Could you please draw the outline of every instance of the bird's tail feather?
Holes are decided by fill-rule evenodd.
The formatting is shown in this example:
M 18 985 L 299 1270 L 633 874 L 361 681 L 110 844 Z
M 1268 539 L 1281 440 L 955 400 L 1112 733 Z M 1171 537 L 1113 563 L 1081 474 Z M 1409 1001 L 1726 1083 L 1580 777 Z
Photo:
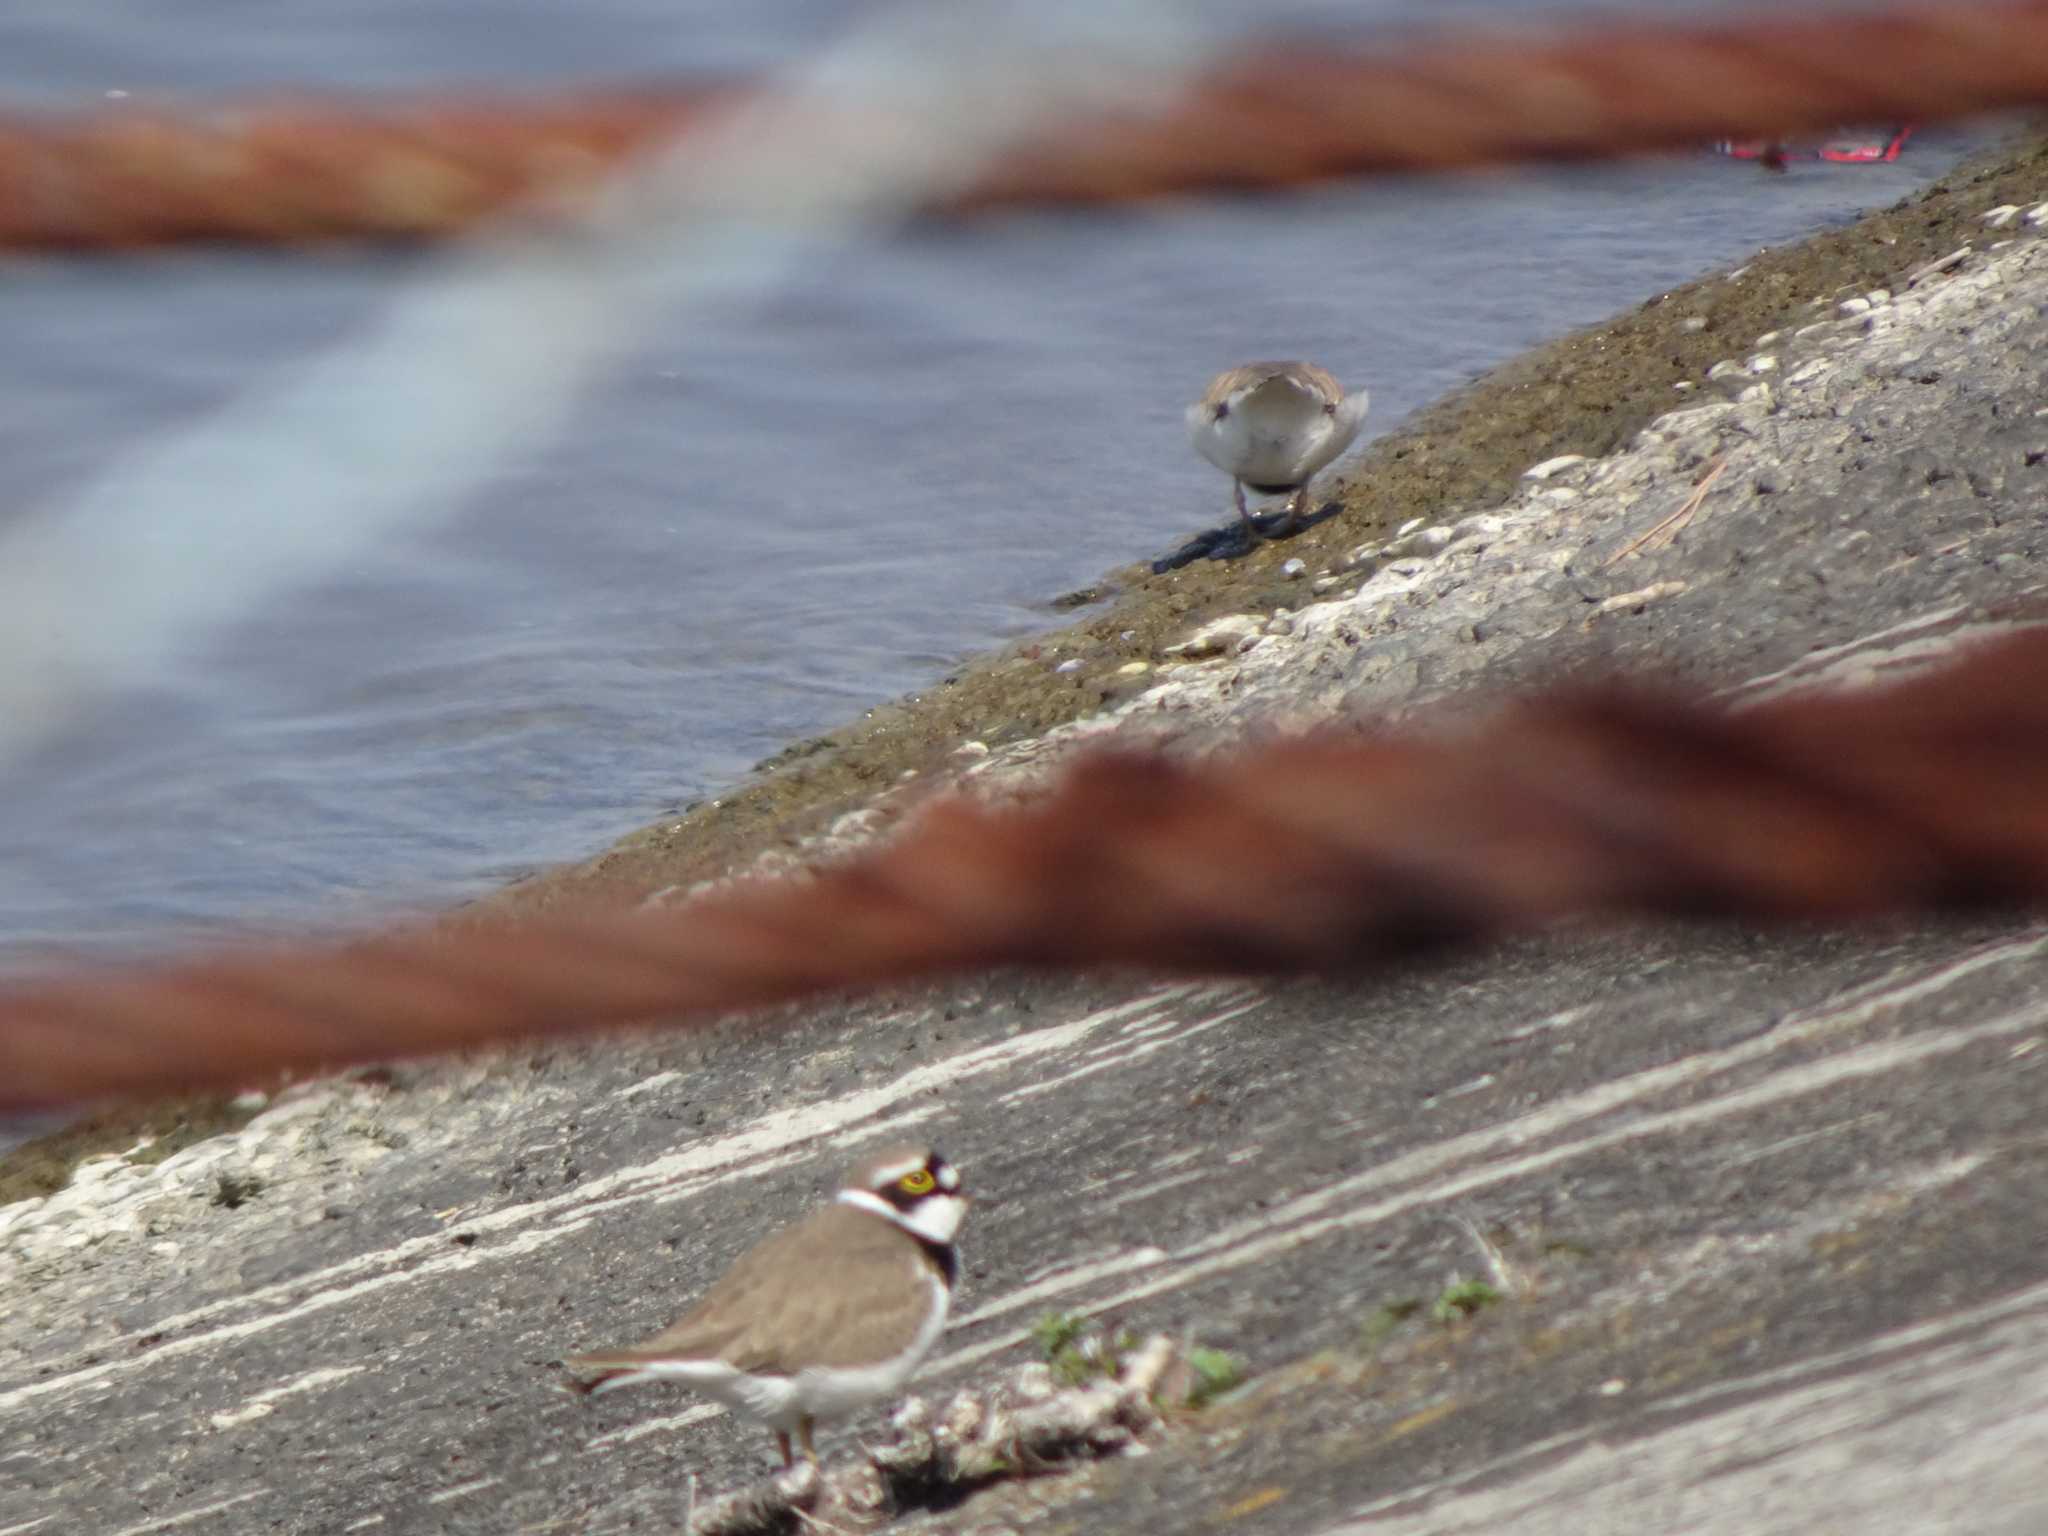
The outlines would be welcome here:
M 563 1362 L 567 1372 L 562 1382 L 563 1388 L 579 1396 L 592 1396 L 614 1387 L 625 1385 L 639 1373 L 637 1367 L 619 1364 L 608 1364 L 602 1360 L 589 1357 L 574 1357 Z

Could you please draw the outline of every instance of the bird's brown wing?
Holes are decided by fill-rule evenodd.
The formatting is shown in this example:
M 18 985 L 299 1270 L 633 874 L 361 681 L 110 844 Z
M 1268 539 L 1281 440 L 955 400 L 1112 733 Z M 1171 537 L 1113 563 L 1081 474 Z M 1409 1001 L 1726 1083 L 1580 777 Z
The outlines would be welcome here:
M 747 1251 L 695 1306 L 667 1328 L 627 1350 L 594 1352 L 570 1363 L 586 1369 L 668 1360 L 718 1359 L 748 1372 L 790 1375 L 804 1366 L 855 1366 L 896 1355 L 909 1345 L 932 1305 L 932 1291 L 924 1276 L 935 1273 L 916 1241 L 879 1217 L 839 1204 L 823 1208 Z
M 1323 396 L 1326 401 L 1341 402 L 1345 396 L 1345 391 L 1337 379 L 1325 369 L 1315 364 L 1304 362 L 1294 362 L 1286 366 L 1286 371 L 1297 380 Z

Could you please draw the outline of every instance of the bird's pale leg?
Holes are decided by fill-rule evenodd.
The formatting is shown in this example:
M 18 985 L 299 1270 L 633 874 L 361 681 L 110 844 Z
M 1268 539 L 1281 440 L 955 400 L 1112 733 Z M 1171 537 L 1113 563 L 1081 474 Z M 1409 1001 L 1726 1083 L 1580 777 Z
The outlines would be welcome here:
M 1305 484 L 1295 491 L 1282 518 L 1273 528 L 1269 536 L 1276 536 L 1294 531 L 1300 520 L 1307 512 L 1308 490 Z
M 1255 541 L 1266 537 L 1248 511 L 1242 481 L 1233 481 L 1236 508 L 1248 534 Z
M 826 1533 L 830 1536 L 853 1536 L 845 1528 L 823 1520 L 801 1508 L 791 1504 L 789 1511 L 805 1526 L 811 1529 Z
M 798 1422 L 798 1442 L 805 1458 L 815 1464 L 819 1461 L 813 1442 L 814 1420 L 809 1416 L 804 1416 Z
M 794 1457 L 792 1451 L 791 1439 L 788 1433 L 778 1430 L 775 1434 L 784 1467 L 788 1468 L 794 1466 Z

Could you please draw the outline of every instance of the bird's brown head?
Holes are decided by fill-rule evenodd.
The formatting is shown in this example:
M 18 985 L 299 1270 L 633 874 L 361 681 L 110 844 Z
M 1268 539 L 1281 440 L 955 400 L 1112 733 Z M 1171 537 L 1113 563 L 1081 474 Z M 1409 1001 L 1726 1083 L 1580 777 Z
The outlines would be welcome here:
M 849 1169 L 841 1193 L 842 1201 L 887 1214 L 890 1219 L 925 1240 L 950 1245 L 964 1219 L 969 1199 L 959 1172 L 942 1154 L 926 1146 L 908 1145 L 880 1149 Z

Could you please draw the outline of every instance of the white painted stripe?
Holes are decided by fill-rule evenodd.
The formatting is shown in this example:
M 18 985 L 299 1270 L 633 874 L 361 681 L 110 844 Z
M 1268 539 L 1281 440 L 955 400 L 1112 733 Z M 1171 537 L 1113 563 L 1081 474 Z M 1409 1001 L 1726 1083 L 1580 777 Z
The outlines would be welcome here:
M 2048 940 L 2037 938 L 2000 945 L 1889 989 L 1861 988 L 1848 1005 L 1789 1020 L 1765 1037 L 1654 1069 L 1569 1097 L 1537 1113 L 1438 1143 L 1298 1198 L 1257 1218 L 1218 1232 L 1161 1261 L 1168 1272 L 1075 1308 L 1082 1316 L 1099 1314 L 1230 1271 L 1327 1236 L 1435 1206 L 1634 1141 L 1680 1132 L 1828 1089 L 1848 1081 L 1906 1068 L 2001 1036 L 2048 1027 L 2048 1001 L 1970 1026 L 1923 1032 L 1800 1063 L 1734 1091 L 1674 1110 L 1640 1114 L 1623 1125 L 1537 1152 L 1434 1178 L 1446 1169 L 1526 1144 L 1640 1099 L 1728 1070 L 1761 1054 L 1835 1032 L 1997 963 L 2037 953 Z M 1028 1337 L 1029 1329 L 1012 1329 L 995 1338 L 953 1352 L 934 1362 L 933 1371 L 955 1370 L 1001 1352 Z M 1321 1215 L 1374 1188 L 1410 1186 L 1387 1198 Z M 1004 1310 L 991 1304 L 963 1321 L 963 1325 Z
M 1970 1029 L 1929 1032 L 1793 1068 L 1737 1093 L 1667 1113 L 1643 1116 L 1616 1130 L 1448 1178 L 1436 1177 L 1451 1167 L 1555 1135 L 1648 1098 L 1725 1073 L 1779 1051 L 1858 1027 L 1879 1014 L 1937 994 L 1978 973 L 2031 960 L 2048 948 L 2048 933 L 2002 942 L 1922 974 L 1897 973 L 1848 992 L 1824 1007 L 1787 1016 L 1776 1028 L 1723 1050 L 1686 1058 L 1569 1096 L 1527 1115 L 1421 1148 L 1215 1234 L 1174 1256 L 1129 1256 L 1126 1268 L 1170 1265 L 1168 1273 L 1081 1308 L 1093 1314 L 1241 1267 L 1278 1250 L 1537 1172 L 1624 1142 L 1702 1124 L 1857 1077 L 1902 1067 L 1991 1037 L 2048 1024 L 2048 1012 L 2036 1007 Z M 17 1408 L 47 1392 L 87 1385 L 170 1356 L 215 1347 L 415 1278 L 533 1253 L 588 1224 L 591 1210 L 645 1198 L 653 1180 L 738 1157 L 759 1161 L 777 1137 L 816 1136 L 824 1112 L 873 1113 L 894 1098 L 933 1090 L 933 1075 L 969 1060 L 971 1076 L 1073 1045 L 1096 1030 L 1201 993 L 1201 988 L 1173 988 L 907 1074 L 895 1083 L 801 1111 L 771 1113 L 718 1143 L 590 1182 L 637 1193 L 612 1195 L 571 1218 L 572 1195 L 519 1205 L 464 1223 L 468 1230 L 496 1230 L 551 1215 L 558 1223 L 491 1246 L 452 1251 L 442 1236 L 414 1240 L 331 1267 L 329 1277 L 425 1252 L 435 1256 L 408 1269 L 316 1293 L 280 1310 L 162 1345 L 147 1355 L 105 1364 L 0 1394 L 0 1410 Z M 1029 1335 L 1019 1329 L 944 1356 L 932 1369 L 956 1369 L 1005 1350 Z M 1088 1284 L 1077 1270 L 1027 1287 L 1033 1300 Z M 1415 1184 L 1407 1193 L 1326 1216 L 1318 1214 L 1373 1190 Z M 962 1321 L 966 1326 L 1011 1310 L 999 1297 Z M 631 1436 L 693 1421 L 692 1413 L 635 1427 Z M 290 1293 L 307 1281 L 269 1287 L 259 1295 Z M 730 1170 L 707 1184 L 738 1176 Z
M 1773 686 L 1790 682 L 1802 688 L 1815 681 L 1813 674 L 1824 672 L 1833 664 L 1888 641 L 1945 625 L 1967 612 L 1964 605 L 1954 605 L 1916 615 L 1883 629 L 1836 645 L 1808 651 L 1784 668 L 1754 677 L 1725 691 L 1730 696 L 1761 691 L 1764 697 L 1780 691 L 1792 691 Z
M 1108 1277 L 1158 1265 L 1171 1259 L 1166 1250 L 1151 1245 L 1103 1259 L 1065 1268 L 1016 1289 L 960 1318 L 961 1326 L 976 1324 L 1059 1295 L 1063 1295 Z
M 149 1331 L 179 1334 L 148 1352 L 75 1370 L 0 1393 L 0 1415 L 17 1411 L 50 1393 L 74 1390 L 263 1332 L 376 1291 L 455 1271 L 525 1257 L 585 1228 L 597 1213 L 659 1198 L 678 1198 L 800 1160 L 811 1144 L 906 1103 L 934 1098 L 952 1085 L 1076 1046 L 1096 1032 L 1217 990 L 1204 983 L 1164 987 L 1084 1016 L 920 1066 L 891 1081 L 818 1103 L 764 1114 L 736 1132 L 582 1183 L 575 1190 L 542 1200 L 518 1203 L 462 1221 L 463 1230 L 487 1235 L 532 1227 L 509 1240 L 454 1250 L 441 1232 L 350 1257 L 324 1269 L 154 1322 Z M 283 1302 L 276 1310 L 193 1334 L 184 1331 L 248 1307 Z
M 1087 1312 L 1106 1310 L 1214 1274 L 1225 1272 L 1333 1232 L 1376 1223 L 1417 1208 L 1445 1202 L 1630 1142 L 1694 1128 L 1836 1086 L 1843 1082 L 1912 1066 L 1998 1036 L 2048 1026 L 2048 1004 L 2041 1004 L 1968 1028 L 1912 1036 L 1790 1068 L 1743 1089 L 1682 1109 L 1645 1115 L 1615 1129 L 1520 1158 L 1490 1164 L 1373 1204 L 1292 1225 L 1310 1210 L 1332 1205 L 1336 1189 L 1320 1191 L 1277 1209 L 1271 1219 L 1205 1240 L 1186 1252 L 1211 1255 L 1174 1273 L 1089 1305 Z M 1346 1184 L 1377 1182 L 1368 1175 Z
M 1264 1006 L 1268 999 L 1262 997 L 1250 1002 L 1172 1030 L 1148 1032 L 1149 1036 L 1135 1044 L 1116 1042 L 1093 1054 L 1093 1059 L 1066 1073 L 1036 1081 L 1001 1097 L 999 1103 L 1009 1105 L 1061 1088 L 1070 1083 L 1108 1068 L 1135 1061 L 1209 1030 L 1231 1022 Z
M 447 1503 L 499 1484 L 501 1480 L 495 1476 L 483 1476 L 429 1495 L 424 1502 L 431 1505 Z
M 270 1489 L 255 1489 L 215 1503 L 173 1515 L 155 1519 L 108 1534 L 108 1536 L 142 1536 L 187 1525 L 269 1494 Z
M 1188 1183 L 1199 1181 L 1208 1177 L 1207 1169 L 1193 1169 L 1174 1174 L 1162 1179 L 1156 1179 L 1119 1194 L 1099 1206 L 1102 1210 L 1114 1210 L 1126 1205 L 1140 1201 Z
M 1511 1031 L 1501 1037 L 1503 1042 L 1519 1041 L 1545 1032 L 1572 1027 L 1595 1013 L 1595 1008 L 1590 1003 L 1569 1007 L 1539 1020 Z
M 408 1283 L 427 1275 L 473 1267 L 478 1250 L 451 1249 L 444 1238 L 412 1241 L 400 1247 L 411 1248 L 417 1242 L 430 1241 L 444 1252 L 439 1259 L 316 1293 L 285 1309 L 217 1327 L 206 1333 L 167 1341 L 145 1356 L 70 1372 L 65 1376 L 0 1393 L 0 1411 L 18 1407 L 50 1391 L 89 1386 L 108 1387 L 112 1378 L 153 1360 L 177 1357 L 240 1341 L 296 1319 L 347 1304 L 363 1296 Z M 562 1236 L 588 1224 L 588 1218 L 553 1229 L 522 1234 L 492 1248 L 493 1258 L 520 1257 L 548 1246 Z
M 683 1080 L 685 1074 L 674 1069 L 657 1073 L 617 1090 L 610 1096 L 615 1099 L 627 1100 Z
M 1877 646 L 1878 636 L 1839 649 L 1845 653 L 1825 666 L 1814 665 L 1818 653 L 1804 658 L 1772 681 L 1751 682 L 1732 695 L 1737 708 L 1748 708 L 1780 697 L 1819 690 L 1848 691 L 1901 680 L 1952 660 L 1967 648 L 2040 626 L 2034 622 L 2002 621 L 1961 625 L 1944 632 L 1887 646 Z M 1953 610 L 1929 617 L 1927 625 L 1947 621 Z M 1886 635 L 1917 626 L 1903 625 Z
M 1744 1149 L 1716 1162 L 1713 1166 L 1722 1171 L 1773 1157 L 1799 1146 L 1840 1134 L 1861 1125 L 1886 1118 L 1885 1112 L 1873 1111 L 1779 1139 L 1759 1147 Z
M 211 1422 L 216 1429 L 227 1429 L 268 1416 L 280 1400 L 322 1387 L 358 1374 L 368 1367 L 359 1365 L 317 1369 L 285 1383 L 258 1393 L 247 1399 L 240 1408 L 217 1412 L 211 1415 Z
M 2002 1360 L 2016 1360 L 2015 1372 L 2026 1377 L 2029 1354 L 2038 1355 L 2048 1314 L 2048 1285 L 2039 1285 L 1983 1305 L 1876 1336 L 1848 1347 L 1682 1394 L 1642 1399 L 1632 1420 L 1649 1431 L 1608 1447 L 1611 1425 L 1599 1423 L 1547 1438 L 1439 1480 L 1406 1488 L 1359 1506 L 1324 1536 L 1362 1536 L 1406 1528 L 1416 1532 L 1523 1530 L 1501 1500 L 1532 1518 L 1576 1515 L 1579 1530 L 1590 1508 L 1614 1513 L 1627 1493 L 1640 1491 L 1660 1445 L 1695 1448 L 1682 1454 L 1701 1473 L 1649 1486 L 1660 1497 L 1659 1520 L 1681 1519 L 1671 1486 L 1704 1486 L 1755 1468 L 1798 1483 L 1786 1460 L 1815 1447 L 1860 1483 L 1876 1468 L 1838 1437 L 1845 1427 L 1882 1427 L 1918 1410 L 1939 1415 L 1941 1431 L 1929 1440 L 1929 1454 L 1898 1470 L 1924 1488 L 1943 1474 L 1929 1463 L 1975 1437 L 1957 1416 L 1975 1394 L 1960 1389 Z M 1560 1480 L 1571 1475 L 1570 1451 L 1626 1456 L 1629 1464 L 1610 1468 L 1593 1491 L 1597 1506 L 1561 1496 Z M 2001 1392 L 1994 1411 L 2034 1449 L 1985 1447 L 2007 1464 L 2038 1467 L 2044 1434 L 2037 1407 L 2031 1428 L 2009 1422 L 2027 1415 Z M 1913 1387 L 1911 1407 L 1879 1406 L 1869 1378 L 1884 1374 Z M 1743 1506 L 1735 1520 L 1715 1530 L 1760 1530 L 1763 1515 L 1738 1482 L 1726 1489 Z M 1726 1402 L 1732 1406 L 1659 1429 L 1648 1427 L 1656 1419 Z M 1483 1488 L 1494 1495 L 1485 1511 L 1456 1509 L 1460 1494 Z M 1730 1463 L 1727 1449 L 1740 1443 L 1750 1448 L 1742 1460 Z M 1844 1528 L 1872 1528 L 1852 1517 Z
M 679 1429 L 727 1414 L 723 1405 L 700 1404 L 675 1414 L 639 1421 L 628 1427 L 592 1438 L 588 1443 L 588 1449 L 595 1451 L 629 1443 L 659 1432 Z
M 859 1125 L 825 1138 L 828 1144 L 836 1148 L 848 1149 L 888 1137 L 900 1136 L 904 1132 L 920 1127 L 938 1115 L 941 1107 L 935 1103 L 928 1103 L 903 1113 Z
M 1794 1066 L 1717 1098 L 1641 1119 L 1540 1152 L 1450 1174 L 1454 1168 L 1551 1137 L 1630 1105 L 1721 1075 L 1772 1053 L 1858 1028 L 1884 1012 L 1924 999 L 1984 971 L 2029 960 L 2048 948 L 2048 933 L 1992 945 L 1925 973 L 1898 972 L 1850 990 L 1817 1009 L 1789 1015 L 1773 1030 L 1719 1051 L 1689 1057 L 1572 1095 L 1526 1116 L 1425 1147 L 1207 1238 L 1176 1255 L 1147 1247 L 1053 1273 L 987 1302 L 959 1319 L 960 1327 L 974 1327 L 1132 1271 L 1161 1268 L 1164 1273 L 1078 1308 L 1085 1315 L 1097 1314 L 1255 1262 L 1274 1252 L 1457 1198 L 1638 1139 L 1669 1134 L 1968 1047 L 1978 1040 L 2048 1025 L 2048 1003 L 1969 1027 L 1911 1035 Z M 1030 1336 L 1029 1327 L 1011 1329 L 934 1361 L 932 1373 L 957 1370 L 1009 1349 Z M 592 1440 L 595 1450 L 710 1419 L 723 1409 L 700 1406 Z M 1376 1189 L 1396 1188 L 1413 1186 L 1378 1202 L 1321 1214 Z

